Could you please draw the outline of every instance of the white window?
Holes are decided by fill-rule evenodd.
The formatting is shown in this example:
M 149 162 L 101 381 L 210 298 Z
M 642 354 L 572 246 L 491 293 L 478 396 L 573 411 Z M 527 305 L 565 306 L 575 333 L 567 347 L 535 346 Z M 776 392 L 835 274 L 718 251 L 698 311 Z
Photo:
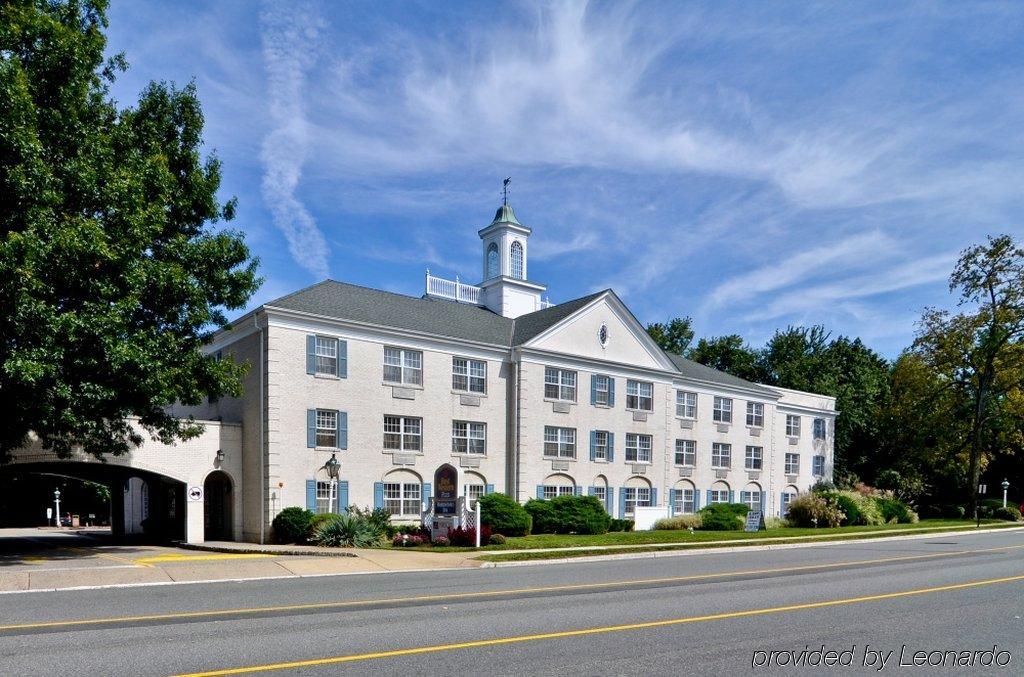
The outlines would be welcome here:
M 820 477 L 824 475 L 825 460 L 825 456 L 820 455 L 816 455 L 812 457 L 812 472 L 814 476 Z
M 785 474 L 790 475 L 795 475 L 799 473 L 799 463 L 800 455 L 796 453 L 785 453 Z
M 627 382 L 627 398 L 626 405 L 627 409 L 646 411 L 653 411 L 653 384 L 648 382 L 629 380 Z
M 763 448 L 760 446 L 751 446 L 747 445 L 745 452 L 745 470 L 757 471 L 762 469 L 763 455 Z
M 786 415 L 786 435 L 790 437 L 800 437 L 800 416 L 796 415 Z
M 555 485 L 544 485 L 542 488 L 543 499 L 548 500 L 565 495 L 575 495 L 575 486 Z
M 474 510 L 477 501 L 481 496 L 485 495 L 486 487 L 482 484 L 470 484 L 466 486 L 466 496 L 469 510 Z
M 695 512 L 695 497 L 696 493 L 694 489 L 686 488 L 688 489 L 676 489 L 674 496 L 674 501 L 673 510 L 674 514 L 689 514 Z
M 764 407 L 763 403 L 749 402 L 747 404 L 746 419 L 746 425 L 752 427 L 763 427 L 764 419 Z
M 788 506 L 796 496 L 795 492 L 787 491 L 782 493 L 781 498 L 780 512 L 783 517 L 787 515 L 788 511 Z
M 695 419 L 697 415 L 697 397 L 696 393 L 676 390 L 676 416 L 688 419 Z
M 740 502 L 747 505 L 751 511 L 756 511 L 761 509 L 761 491 L 740 491 Z
M 384 415 L 384 446 L 385 450 L 408 451 L 420 451 L 422 447 L 422 419 L 418 418 Z
M 712 443 L 712 449 L 711 466 L 717 468 L 729 468 L 731 464 L 731 444 L 723 443 Z
M 607 461 L 608 457 L 608 431 L 594 431 L 594 460 L 599 461 Z
M 595 486 L 593 489 L 593 495 L 603 506 L 607 506 L 607 487 L 603 486 Z
M 316 409 L 316 446 L 321 447 L 337 447 L 337 434 L 338 412 L 334 410 L 328 410 Z
M 524 279 L 524 254 L 522 244 L 517 241 L 512 243 L 510 251 L 511 267 L 511 277 L 518 279 Z
M 384 483 L 384 507 L 391 515 L 402 516 L 419 516 L 422 510 L 421 499 L 421 485 L 417 483 Z
M 813 422 L 813 438 L 816 440 L 824 440 L 826 437 L 826 424 L 825 419 L 815 418 Z
M 497 244 L 492 242 L 488 247 L 487 252 L 487 280 L 496 277 L 500 274 L 499 249 Z
M 544 431 L 544 456 L 548 457 L 563 458 L 576 458 L 576 429 L 550 426 L 545 426 Z
M 627 462 L 638 463 L 651 463 L 652 437 L 649 435 L 645 435 L 626 433 L 626 446 L 625 457 Z
M 596 375 L 593 377 L 594 389 L 594 405 L 609 406 L 611 401 L 610 394 L 610 377 L 603 375 Z
M 482 455 L 486 453 L 486 424 L 479 422 L 453 421 L 452 438 L 452 452 L 463 454 L 477 454 Z
M 680 466 L 695 466 L 696 462 L 696 442 L 692 440 L 677 439 L 675 442 L 675 465 Z
M 651 489 L 648 487 L 628 487 L 624 489 L 625 511 L 625 515 L 634 515 L 636 506 L 643 507 L 649 507 L 651 504 Z
M 577 373 L 573 371 L 549 367 L 545 367 L 545 398 L 552 399 L 575 402 L 576 400 L 576 383 Z
M 486 362 L 479 360 L 473 360 L 464 358 L 453 357 L 453 390 L 482 394 L 486 392 Z
M 336 497 L 336 482 L 318 480 L 316 483 L 316 501 L 315 510 L 316 514 L 320 514 L 335 513 Z
M 712 489 L 710 492 L 710 504 L 723 503 L 729 503 L 729 491 L 724 489 Z
M 383 380 L 388 383 L 407 385 L 422 385 L 422 355 L 421 351 L 415 351 L 389 347 L 384 347 L 384 356 Z
M 321 374 L 336 375 L 338 367 L 338 339 L 320 336 L 315 336 L 315 374 Z
M 733 403 L 732 399 L 723 397 L 715 396 L 713 402 L 713 421 L 720 423 L 732 423 L 732 407 Z

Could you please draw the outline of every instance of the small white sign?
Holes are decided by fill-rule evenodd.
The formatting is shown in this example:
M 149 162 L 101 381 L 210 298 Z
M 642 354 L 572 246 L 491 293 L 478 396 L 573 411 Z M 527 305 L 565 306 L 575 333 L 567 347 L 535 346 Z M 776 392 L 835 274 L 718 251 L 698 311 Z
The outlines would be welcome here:
M 188 488 L 187 495 L 189 501 L 203 501 L 203 488 L 200 486 L 192 486 Z
M 51 520 L 53 517 L 53 508 L 47 508 L 46 511 L 46 516 L 47 520 Z

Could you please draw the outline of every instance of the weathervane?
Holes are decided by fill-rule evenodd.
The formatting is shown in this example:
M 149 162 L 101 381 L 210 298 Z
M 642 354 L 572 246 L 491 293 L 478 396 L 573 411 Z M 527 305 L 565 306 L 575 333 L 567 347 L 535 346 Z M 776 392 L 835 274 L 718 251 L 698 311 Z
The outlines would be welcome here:
M 503 205 L 507 205 L 508 190 L 508 186 L 512 178 L 510 177 L 504 179 L 503 184 Z

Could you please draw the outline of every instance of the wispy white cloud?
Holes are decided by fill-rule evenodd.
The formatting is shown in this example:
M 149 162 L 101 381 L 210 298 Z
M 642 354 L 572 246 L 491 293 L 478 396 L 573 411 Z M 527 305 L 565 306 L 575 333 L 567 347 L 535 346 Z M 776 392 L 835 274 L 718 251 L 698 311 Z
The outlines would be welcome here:
M 260 16 L 264 65 L 267 73 L 268 113 L 275 126 L 264 139 L 261 155 L 264 166 L 264 175 L 261 183 L 264 200 L 273 217 L 275 224 L 285 236 L 291 256 L 298 264 L 319 278 L 328 277 L 328 249 L 325 237 L 318 227 L 315 219 L 296 194 L 303 168 L 309 154 L 310 128 L 306 118 L 304 91 L 307 73 L 315 61 L 323 22 L 309 6 L 288 3 L 279 5 L 268 2 Z

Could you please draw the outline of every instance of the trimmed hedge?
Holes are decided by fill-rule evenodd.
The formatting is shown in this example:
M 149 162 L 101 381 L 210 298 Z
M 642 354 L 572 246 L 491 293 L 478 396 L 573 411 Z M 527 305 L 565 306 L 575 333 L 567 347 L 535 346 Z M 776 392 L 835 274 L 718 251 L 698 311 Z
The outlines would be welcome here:
M 314 513 L 304 508 L 296 507 L 286 507 L 273 520 L 272 525 L 274 540 L 280 544 L 287 544 L 304 543 L 310 532 L 310 525 L 314 518 Z
M 1000 519 L 1010 521 L 1021 521 L 1022 517 L 1021 511 L 1016 507 L 1008 504 L 1005 508 L 1001 506 L 993 510 L 993 517 L 996 519 Z
M 634 520 L 624 519 L 612 519 L 609 528 L 609 532 L 633 532 L 635 523 Z
M 531 534 L 532 518 L 523 506 L 507 495 L 498 492 L 479 497 L 478 502 L 480 507 L 481 523 L 491 529 L 493 533 L 497 533 L 506 536 L 525 536 Z
M 743 519 L 749 509 L 745 504 L 724 504 L 720 503 L 706 506 L 700 510 L 701 530 L 716 531 L 737 531 L 742 529 L 744 524 Z M 739 507 L 743 509 L 741 514 Z
M 601 502 L 596 497 L 588 496 L 563 495 L 550 500 L 530 499 L 524 506 L 533 519 L 533 533 L 574 534 L 602 534 L 607 532 L 611 525 L 611 519 Z

